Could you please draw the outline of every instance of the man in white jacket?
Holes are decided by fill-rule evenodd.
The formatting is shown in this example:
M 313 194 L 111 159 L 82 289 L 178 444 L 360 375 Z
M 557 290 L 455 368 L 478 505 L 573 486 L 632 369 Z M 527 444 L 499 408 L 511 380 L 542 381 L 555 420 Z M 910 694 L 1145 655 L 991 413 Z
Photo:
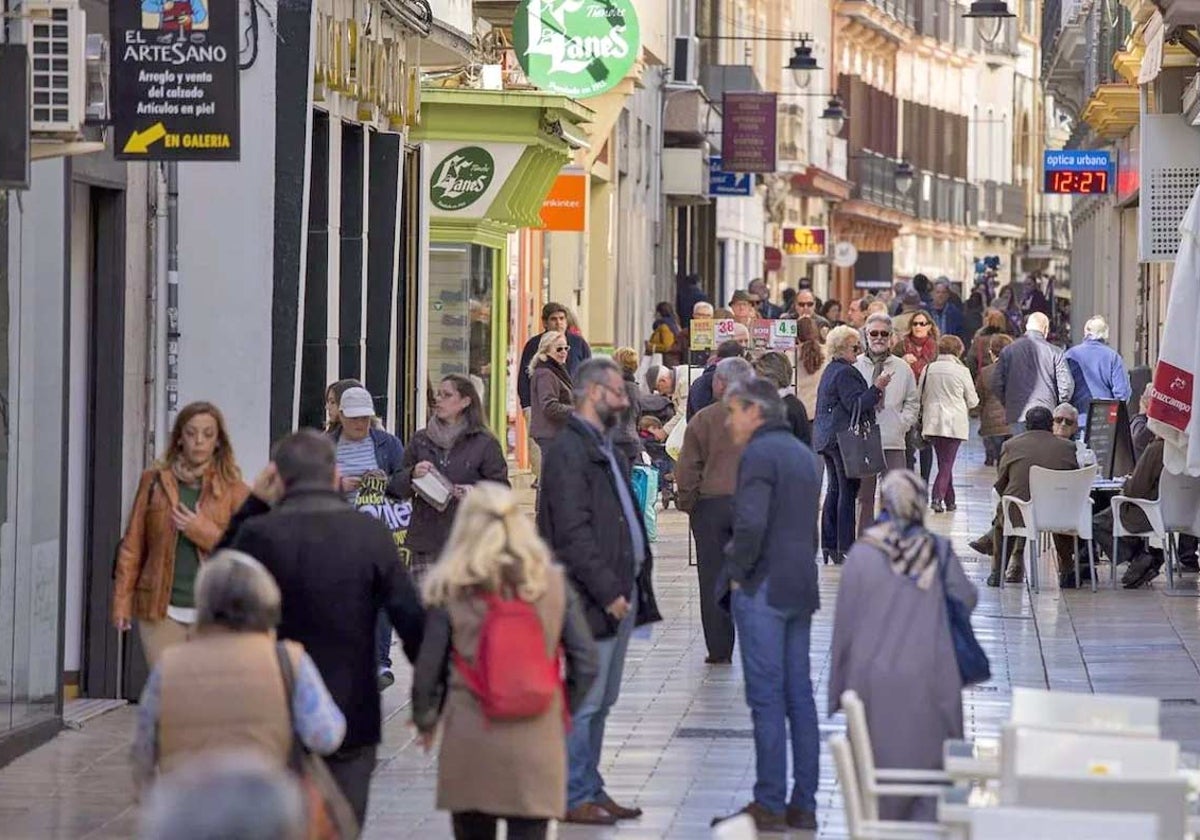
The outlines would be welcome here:
M 891 352 L 893 329 L 892 318 L 885 313 L 877 312 L 868 316 L 864 328 L 866 352 L 859 356 L 855 366 L 868 382 L 874 382 L 884 371 L 892 374 L 891 384 L 884 392 L 883 405 L 876 410 L 876 420 L 880 428 L 887 471 L 906 468 L 905 438 L 908 431 L 917 421 L 920 410 L 920 396 L 912 369 L 904 360 Z M 878 476 L 868 476 L 861 480 L 858 498 L 858 535 L 875 522 L 876 491 Z

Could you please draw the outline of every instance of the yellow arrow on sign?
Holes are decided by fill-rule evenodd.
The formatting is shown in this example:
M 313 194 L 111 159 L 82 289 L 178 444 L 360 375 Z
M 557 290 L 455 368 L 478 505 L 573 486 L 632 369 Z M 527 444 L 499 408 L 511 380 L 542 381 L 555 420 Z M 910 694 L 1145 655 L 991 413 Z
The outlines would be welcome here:
M 149 150 L 149 146 L 165 137 L 167 133 L 164 123 L 160 122 L 140 132 L 135 130 L 131 135 L 124 147 L 123 152 L 127 154 L 146 154 Z

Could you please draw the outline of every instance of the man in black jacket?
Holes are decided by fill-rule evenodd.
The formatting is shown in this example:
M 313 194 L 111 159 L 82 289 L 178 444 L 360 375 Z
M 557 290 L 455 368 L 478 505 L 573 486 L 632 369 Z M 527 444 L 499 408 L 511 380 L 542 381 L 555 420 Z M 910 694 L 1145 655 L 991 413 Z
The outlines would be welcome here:
M 729 430 L 735 443 L 744 443 L 734 501 L 733 536 L 725 550 L 724 589 L 730 598 L 742 659 L 747 702 L 752 711 L 757 771 L 753 801 L 741 811 L 753 817 L 759 831 L 815 830 L 820 744 L 817 715 L 810 673 L 809 652 L 812 614 L 820 607 L 815 553 L 820 482 L 815 454 L 794 436 L 775 385 L 761 379 L 733 386 L 723 400 L 729 411 Z M 787 788 L 789 735 L 795 781 L 790 793 Z
M 568 822 L 601 825 L 640 816 L 641 809 L 619 806 L 607 793 L 598 769 L 606 719 L 619 694 L 627 648 L 634 626 L 661 620 L 652 588 L 652 560 L 643 520 L 631 484 L 629 462 L 612 446 L 611 433 L 629 402 L 620 369 L 610 358 L 595 358 L 583 363 L 575 374 L 576 411 L 544 455 L 538 524 L 540 533 L 553 550 L 577 593 L 600 652 L 599 674 L 581 707 L 575 713 L 568 739 Z
M 272 490 L 271 467 L 257 483 L 253 494 L 235 516 L 221 544 L 250 554 L 272 573 L 282 594 L 282 617 L 277 636 L 304 644 L 347 722 L 342 748 L 325 760 L 362 825 L 365 820 L 370 780 L 381 735 L 381 710 L 376 670 L 375 631 L 379 609 L 385 610 L 401 640 L 407 659 L 415 663 L 423 637 L 424 613 L 417 593 L 399 558 L 391 533 L 381 522 L 354 509 L 337 490 L 336 452 L 330 440 L 316 431 L 304 430 L 285 437 L 274 449 L 273 466 L 278 478 Z
M 746 351 L 744 347 L 735 340 L 729 340 L 722 343 L 717 349 L 715 358 L 706 367 L 702 374 L 691 384 L 688 394 L 686 419 L 690 421 L 696 413 L 715 402 L 713 382 L 717 365 L 720 361 L 729 358 L 744 358 Z

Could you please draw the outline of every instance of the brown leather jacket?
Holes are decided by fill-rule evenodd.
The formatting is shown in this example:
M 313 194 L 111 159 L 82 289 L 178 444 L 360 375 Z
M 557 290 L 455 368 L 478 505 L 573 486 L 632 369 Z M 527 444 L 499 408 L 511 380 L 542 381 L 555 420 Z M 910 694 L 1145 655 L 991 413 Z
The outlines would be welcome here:
M 178 533 L 173 525 L 171 513 L 179 503 L 178 483 L 172 471 L 168 468 L 146 470 L 141 478 L 128 528 L 119 548 L 114 583 L 113 620 L 128 618 L 160 620 L 166 616 L 174 574 L 175 551 Z M 204 479 L 195 519 L 184 534 L 198 547 L 202 561 L 217 545 L 233 514 L 247 498 L 250 489 L 241 481 L 230 487 L 211 472 Z

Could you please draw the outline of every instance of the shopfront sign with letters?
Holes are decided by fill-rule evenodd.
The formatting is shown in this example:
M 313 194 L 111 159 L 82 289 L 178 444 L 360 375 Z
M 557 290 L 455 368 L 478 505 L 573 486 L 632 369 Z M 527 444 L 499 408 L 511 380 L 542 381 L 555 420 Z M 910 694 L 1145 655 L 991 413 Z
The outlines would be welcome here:
M 110 91 L 115 157 L 121 160 L 160 161 L 237 161 L 240 157 L 239 52 L 240 13 L 237 0 L 143 0 L 110 5 Z
M 521 67 L 530 82 L 544 90 L 583 100 L 605 93 L 622 81 L 633 68 L 640 52 L 640 26 L 632 0 L 520 0 L 512 24 L 513 47 Z
M 431 141 L 425 145 L 426 150 L 425 165 L 428 173 L 426 210 L 432 215 L 471 218 L 484 218 L 527 147 L 521 144 L 453 141 Z
M 725 92 L 723 96 L 722 129 L 722 168 L 728 172 L 749 173 L 773 173 L 776 169 L 777 114 L 777 99 L 775 93 L 739 93 Z
M 815 258 L 822 258 L 826 256 L 827 250 L 827 229 L 823 227 L 800 227 L 798 228 L 784 228 L 782 238 L 782 249 L 785 255 Z
M 553 231 L 582 232 L 586 229 L 586 203 L 588 176 L 581 172 L 563 172 L 558 175 L 543 204 L 540 214 L 544 230 Z

